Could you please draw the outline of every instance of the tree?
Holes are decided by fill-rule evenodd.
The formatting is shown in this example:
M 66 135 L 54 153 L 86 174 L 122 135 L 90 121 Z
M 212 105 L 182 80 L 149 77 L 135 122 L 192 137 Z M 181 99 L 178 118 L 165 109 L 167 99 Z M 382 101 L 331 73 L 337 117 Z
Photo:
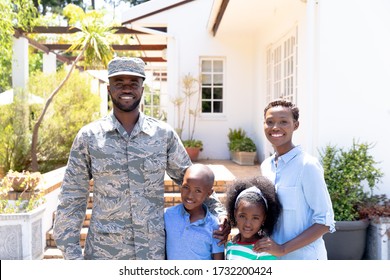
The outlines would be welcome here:
M 1 18 L 0 23 L 0 63 L 0 93 L 11 87 L 12 59 L 13 40 L 14 28 L 20 28 L 23 30 L 27 30 L 34 26 L 34 20 L 38 17 L 38 13 L 31 0 L 2 0 L 0 3 Z
M 49 11 L 54 12 L 59 14 L 62 12 L 63 8 L 67 6 L 69 4 L 73 4 L 78 6 L 82 8 L 85 8 L 84 0 L 33 0 L 34 5 L 39 12 L 43 15 L 44 15 Z
M 67 82 L 72 72 L 81 59 L 84 58 L 85 64 L 84 66 L 95 62 L 98 60 L 106 66 L 112 57 L 114 52 L 109 42 L 108 38 L 114 32 L 112 27 L 108 26 L 100 19 L 95 16 L 91 17 L 85 14 L 85 16 L 81 21 L 79 25 L 81 31 L 76 33 L 78 37 L 68 50 L 68 52 L 79 51 L 79 52 L 75 60 L 71 65 L 66 76 L 65 77 L 49 96 L 45 103 L 42 111 L 35 124 L 34 124 L 32 137 L 31 150 L 31 171 L 38 171 L 37 146 L 38 144 L 39 128 L 50 104 L 66 82 Z M 81 8 L 71 4 L 64 9 L 64 13 L 71 15 L 73 10 L 75 14 L 80 14 Z

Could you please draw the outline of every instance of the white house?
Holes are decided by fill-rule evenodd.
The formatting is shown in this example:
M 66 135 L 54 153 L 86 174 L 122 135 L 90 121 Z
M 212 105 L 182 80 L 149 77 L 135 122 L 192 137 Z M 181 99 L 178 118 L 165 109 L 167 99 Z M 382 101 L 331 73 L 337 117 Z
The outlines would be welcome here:
M 140 28 L 166 27 L 167 33 L 154 35 L 167 41 L 166 64 L 157 67 L 166 67 L 167 77 L 166 91 L 162 92 L 161 103 L 167 110 L 168 122 L 176 127 L 174 105 L 169 100 L 181 93 L 180 78 L 186 74 L 203 75 L 202 113 L 198 118 L 195 137 L 205 143 L 200 158 L 229 159 L 227 135 L 229 128 L 243 128 L 255 141 L 259 151 L 258 158 L 260 162 L 273 151 L 264 138 L 262 127 L 264 107 L 271 98 L 282 96 L 288 98 L 300 107 L 300 127 L 294 137 L 294 144 L 300 144 L 309 152 L 315 155 L 327 144 L 350 146 L 354 140 L 376 144 L 371 151 L 385 175 L 378 192 L 390 195 L 390 82 L 390 16 L 390 1 L 385 0 L 182 0 L 153 0 L 134 7 L 122 13 L 122 25 Z M 156 67 L 149 63 L 150 68 Z

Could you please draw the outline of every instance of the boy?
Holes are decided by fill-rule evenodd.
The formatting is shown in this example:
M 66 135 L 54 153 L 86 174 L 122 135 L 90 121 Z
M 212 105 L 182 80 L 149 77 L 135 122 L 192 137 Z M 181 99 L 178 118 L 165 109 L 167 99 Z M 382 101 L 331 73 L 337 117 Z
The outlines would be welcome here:
M 165 209 L 164 217 L 166 234 L 166 251 L 168 260 L 224 260 L 224 245 L 218 246 L 219 240 L 212 236 L 214 230 L 218 228 L 219 223 L 217 218 L 211 214 L 204 203 L 205 199 L 213 193 L 214 175 L 213 171 L 207 166 L 202 164 L 193 164 L 186 170 L 181 188 L 181 195 L 182 203 L 178 205 Z

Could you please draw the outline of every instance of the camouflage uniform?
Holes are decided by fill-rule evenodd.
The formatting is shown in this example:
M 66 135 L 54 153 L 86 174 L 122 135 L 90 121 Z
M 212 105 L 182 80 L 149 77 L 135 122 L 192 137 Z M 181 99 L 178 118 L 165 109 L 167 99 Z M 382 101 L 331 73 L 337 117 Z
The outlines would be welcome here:
M 107 117 L 86 126 L 80 130 L 74 141 L 70 154 L 68 163 L 61 190 L 54 228 L 54 237 L 58 248 L 62 250 L 65 259 L 124 259 L 152 259 L 156 260 L 165 258 L 164 206 L 164 179 L 165 171 L 177 184 L 181 184 L 184 173 L 191 162 L 176 133 L 167 124 L 144 115 L 140 113 L 139 119 L 130 136 L 111 112 Z M 89 193 L 89 182 L 92 178 L 94 182 L 92 214 L 83 258 L 80 242 L 80 233 L 85 215 Z M 223 207 L 219 201 L 215 198 L 210 200 L 215 213 L 225 214 Z

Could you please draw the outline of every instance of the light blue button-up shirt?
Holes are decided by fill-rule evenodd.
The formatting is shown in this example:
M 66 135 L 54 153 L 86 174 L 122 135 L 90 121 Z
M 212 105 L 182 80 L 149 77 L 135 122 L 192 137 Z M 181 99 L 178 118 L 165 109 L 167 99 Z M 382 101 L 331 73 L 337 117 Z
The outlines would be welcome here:
M 332 205 L 323 174 L 323 169 L 317 158 L 314 157 L 303 151 L 301 147 L 297 146 L 284 155 L 279 156 L 277 167 L 275 163 L 275 155 L 268 158 L 261 164 L 261 170 L 262 174 L 274 182 L 278 197 L 282 206 L 282 211 L 272 237 L 276 243 L 282 244 L 294 238 L 311 226 L 316 223 L 325 225 L 330 227 L 330 231 L 334 233 L 334 215 Z M 288 260 L 295 259 L 299 260 L 306 259 L 327 259 L 327 253 L 323 239 L 319 238 L 310 244 L 304 247 L 290 253 L 280 258 Z
M 205 217 L 192 223 L 190 221 L 190 214 L 184 209 L 183 203 L 175 206 L 165 209 L 164 217 L 166 232 L 166 251 L 168 260 L 212 260 L 212 254 L 224 252 L 224 245 L 218 246 L 219 240 L 213 237 L 213 230 L 218 229 L 219 225 L 218 219 L 210 213 L 205 205 L 203 206 L 206 211 Z

